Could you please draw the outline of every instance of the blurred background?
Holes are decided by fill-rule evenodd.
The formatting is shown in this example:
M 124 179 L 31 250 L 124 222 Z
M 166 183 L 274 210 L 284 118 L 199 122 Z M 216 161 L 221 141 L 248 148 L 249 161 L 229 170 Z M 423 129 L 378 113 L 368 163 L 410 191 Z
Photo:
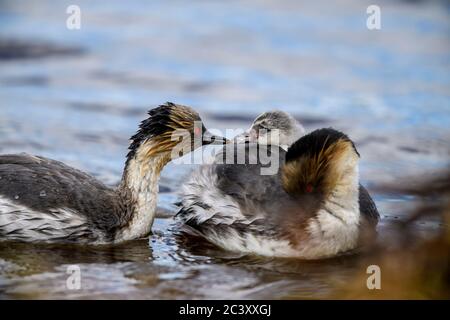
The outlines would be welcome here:
M 189 105 L 198 110 L 208 128 L 247 128 L 259 113 L 272 109 L 282 109 L 295 115 L 307 130 L 332 126 L 349 134 L 356 144 L 361 155 L 361 180 L 372 192 L 383 218 L 380 229 L 384 239 L 390 239 L 390 221 L 401 219 L 404 210 L 415 206 L 416 198 L 407 194 L 379 192 L 381 186 L 412 176 L 428 176 L 448 167 L 450 128 L 450 3 L 446 1 L 352 0 L 342 1 L 255 1 L 251 0 L 205 1 L 10 1 L 0 0 L 0 153 L 28 152 L 59 160 L 91 173 L 108 184 L 115 185 L 121 177 L 128 140 L 150 108 L 166 101 Z M 324 265 L 245 260 L 209 254 L 188 254 L 173 240 L 170 219 L 158 219 L 150 242 L 104 252 L 90 249 L 84 252 L 43 247 L 27 248 L 0 247 L 0 297 L 50 298 L 55 297 L 241 298 L 327 297 L 352 269 L 353 261 L 335 262 Z M 186 165 L 170 165 L 162 172 L 160 205 L 170 211 L 176 198 L 176 189 L 192 168 Z M 68 263 L 82 264 L 92 286 L 85 290 L 69 293 L 59 287 L 65 277 L 64 266 Z M 381 7 L 381 30 L 368 30 L 366 8 L 372 4 Z M 71 30 L 66 27 L 68 5 L 78 5 L 81 11 L 81 29 Z M 417 226 L 417 232 L 429 233 L 443 226 L 431 218 Z

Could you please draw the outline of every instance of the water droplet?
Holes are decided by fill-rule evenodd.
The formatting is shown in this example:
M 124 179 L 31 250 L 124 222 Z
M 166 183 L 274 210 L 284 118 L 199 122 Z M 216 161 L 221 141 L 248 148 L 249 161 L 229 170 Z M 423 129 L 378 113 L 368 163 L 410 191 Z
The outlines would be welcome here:
M 13 198 L 17 200 L 18 198 L 19 200 L 19 195 L 17 195 Z
M 44 190 L 40 192 L 40 197 L 46 197 L 46 193 L 45 190 Z

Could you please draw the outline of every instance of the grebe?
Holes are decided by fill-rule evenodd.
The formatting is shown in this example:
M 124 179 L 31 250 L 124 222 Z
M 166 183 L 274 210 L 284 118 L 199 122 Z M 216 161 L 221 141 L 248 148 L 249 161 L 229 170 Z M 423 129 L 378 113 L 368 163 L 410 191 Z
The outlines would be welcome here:
M 204 238 L 217 246 L 227 250 L 269 256 L 315 259 L 331 257 L 343 252 L 356 248 L 370 234 L 374 234 L 379 215 L 375 205 L 366 189 L 359 184 L 358 162 L 360 157 L 353 142 L 344 134 L 331 128 L 317 130 L 300 138 L 285 152 L 282 148 L 252 143 L 228 145 L 216 158 L 221 161 L 224 154 L 231 153 L 237 161 L 236 155 L 245 152 L 247 158 L 245 164 L 215 164 L 201 167 L 184 186 L 182 193 L 181 208 L 177 215 L 184 225 L 182 230 Z M 279 169 L 275 175 L 261 175 L 262 163 L 258 152 L 261 148 L 265 154 L 271 153 L 272 159 L 277 158 L 279 162 Z
M 0 156 L 0 240 L 9 240 L 35 242 L 62 242 L 104 244 L 120 242 L 143 237 L 149 234 L 153 222 L 157 200 L 159 176 L 162 169 L 173 158 L 189 152 L 200 145 L 223 143 L 225 138 L 212 136 L 201 123 L 200 115 L 191 108 L 169 102 L 147 112 L 149 117 L 141 122 L 138 132 L 132 136 L 121 182 L 116 189 L 109 188 L 91 176 L 57 161 L 25 154 Z M 189 139 L 172 138 L 180 130 L 190 135 Z
M 260 144 L 274 144 L 279 146 L 285 150 L 302 136 L 305 134 L 305 129 L 296 119 L 286 112 L 279 110 L 274 110 L 272 111 L 265 112 L 256 117 L 250 128 L 242 134 L 235 137 L 234 142 L 239 143 L 252 142 Z M 273 130 L 278 130 L 277 134 L 273 134 Z

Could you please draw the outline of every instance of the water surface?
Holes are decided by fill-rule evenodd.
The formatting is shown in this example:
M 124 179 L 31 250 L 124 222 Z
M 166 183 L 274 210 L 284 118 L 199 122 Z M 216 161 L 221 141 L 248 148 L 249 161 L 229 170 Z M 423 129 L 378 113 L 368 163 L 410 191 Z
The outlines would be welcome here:
M 201 113 L 207 128 L 247 128 L 256 115 L 269 109 L 279 108 L 292 113 L 310 130 L 330 126 L 345 131 L 355 142 L 361 155 L 361 180 L 372 193 L 382 215 L 379 232 L 386 246 L 391 245 L 393 222 L 400 219 L 416 202 L 407 195 L 383 193 L 378 187 L 412 175 L 429 174 L 447 166 L 450 130 L 450 8 L 447 2 L 378 1 L 382 11 L 382 30 L 370 32 L 366 27 L 368 1 L 309 2 L 289 1 L 233 1 L 156 1 L 146 4 L 137 1 L 77 2 L 82 12 L 82 30 L 68 30 L 65 26 L 69 1 L 1 1 L 0 6 L 0 153 L 28 152 L 60 160 L 92 174 L 108 184 L 115 185 L 120 179 L 128 141 L 148 109 L 168 100 L 193 106 Z M 175 229 L 170 217 L 155 220 L 153 235 L 147 240 L 134 241 L 115 247 L 89 247 L 0 243 L 0 298 L 166 298 L 328 298 L 356 272 L 358 255 L 315 262 L 242 256 L 210 248 L 188 248 L 174 237 Z M 171 164 L 162 173 L 159 205 L 173 215 L 176 190 L 195 166 Z M 67 290 L 67 265 L 78 264 L 82 273 L 82 290 Z M 418 232 L 428 233 L 441 226 L 434 221 L 426 221 L 417 227 Z

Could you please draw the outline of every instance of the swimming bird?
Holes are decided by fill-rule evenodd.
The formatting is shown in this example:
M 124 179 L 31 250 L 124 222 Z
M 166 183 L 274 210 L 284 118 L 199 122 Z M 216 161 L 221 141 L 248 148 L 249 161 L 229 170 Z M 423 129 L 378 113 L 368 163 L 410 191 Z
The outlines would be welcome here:
M 192 108 L 168 102 L 148 112 L 148 118 L 142 121 L 136 134 L 132 136 L 122 178 L 118 187 L 114 189 L 108 187 L 90 175 L 57 161 L 42 157 L 25 154 L 0 155 L 0 240 L 9 240 L 33 242 L 58 242 L 102 244 L 119 242 L 144 237 L 149 234 L 154 217 L 158 191 L 158 183 L 161 170 L 170 160 L 183 155 L 202 145 L 224 143 L 224 138 L 211 135 L 202 124 L 200 116 Z
M 182 223 L 182 231 L 201 237 L 225 250 L 276 257 L 294 257 L 306 259 L 317 259 L 331 257 L 355 248 L 370 234 L 374 233 L 379 217 L 376 206 L 365 188 L 359 184 L 359 155 L 353 142 L 344 133 L 330 128 L 316 130 L 300 138 L 288 148 L 287 152 L 278 146 L 252 143 L 237 143 L 226 146 L 222 153 L 218 154 L 215 164 L 202 167 L 192 175 L 183 188 L 179 211 L 177 217 Z M 266 155 L 277 164 L 275 174 L 267 175 L 261 173 L 268 164 Z M 222 161 L 228 154 L 234 157 L 235 164 Z M 239 155 L 245 154 L 245 162 L 239 163 Z

